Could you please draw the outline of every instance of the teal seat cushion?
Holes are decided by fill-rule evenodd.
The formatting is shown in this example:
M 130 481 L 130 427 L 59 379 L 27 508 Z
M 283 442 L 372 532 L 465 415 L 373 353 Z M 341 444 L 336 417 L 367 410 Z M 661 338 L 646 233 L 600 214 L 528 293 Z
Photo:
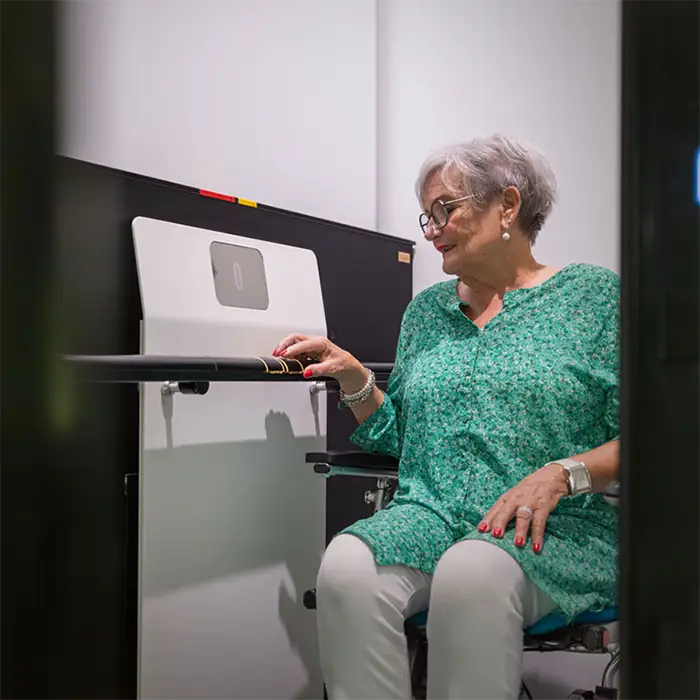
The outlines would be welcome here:
M 529 636 L 540 636 L 545 635 L 567 626 L 566 618 L 561 613 L 553 612 L 540 620 L 524 631 Z M 573 620 L 572 625 L 593 624 L 606 624 L 619 620 L 618 607 L 614 606 L 602 610 L 598 612 L 585 612 L 580 614 Z M 410 623 L 419 628 L 425 628 L 427 623 L 428 611 L 426 610 L 415 615 L 409 619 Z

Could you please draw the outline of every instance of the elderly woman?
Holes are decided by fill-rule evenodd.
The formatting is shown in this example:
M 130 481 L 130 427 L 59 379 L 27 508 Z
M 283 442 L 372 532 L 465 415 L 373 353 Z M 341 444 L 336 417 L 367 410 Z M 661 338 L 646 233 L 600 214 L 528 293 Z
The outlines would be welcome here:
M 617 518 L 601 494 L 618 470 L 618 277 L 612 272 L 592 265 L 571 263 L 559 270 L 535 260 L 531 249 L 554 204 L 556 178 L 543 156 L 510 139 L 495 137 L 453 147 L 425 162 L 417 183 L 421 226 L 450 278 L 419 293 L 405 310 L 393 372 L 386 393 L 376 388 L 372 374 L 356 359 L 324 338 L 286 337 L 274 351 L 279 356 L 313 359 L 306 376 L 336 377 L 343 401 L 360 424 L 352 439 L 363 448 L 400 458 L 398 489 L 389 507 L 348 527 L 329 544 L 316 582 L 321 669 L 330 698 L 362 699 L 410 698 L 410 680 L 403 620 L 428 607 L 428 698 L 481 699 L 518 697 L 521 681 L 523 629 L 556 609 L 570 618 L 584 611 L 602 609 L 616 600 Z

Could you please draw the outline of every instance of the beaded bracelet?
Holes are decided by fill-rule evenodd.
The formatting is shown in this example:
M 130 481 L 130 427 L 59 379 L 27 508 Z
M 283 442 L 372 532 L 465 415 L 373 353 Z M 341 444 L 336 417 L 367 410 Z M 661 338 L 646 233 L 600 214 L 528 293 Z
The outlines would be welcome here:
M 374 373 L 372 370 L 368 370 L 368 378 L 364 387 L 355 393 L 346 394 L 340 389 L 340 407 L 350 407 L 358 405 L 369 399 L 373 392 L 376 382 Z

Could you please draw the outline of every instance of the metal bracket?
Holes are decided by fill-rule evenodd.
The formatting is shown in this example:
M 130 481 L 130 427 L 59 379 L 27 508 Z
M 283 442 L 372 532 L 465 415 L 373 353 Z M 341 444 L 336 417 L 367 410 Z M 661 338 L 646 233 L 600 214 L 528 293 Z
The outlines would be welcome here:
M 381 477 L 377 479 L 377 491 L 366 491 L 364 497 L 365 503 L 374 505 L 374 511 L 377 512 L 383 508 L 390 495 L 392 488 L 391 481 L 387 478 Z
M 309 389 L 310 393 L 313 395 L 326 391 L 328 391 L 328 387 L 326 383 L 321 381 L 315 381 L 310 384 Z
M 210 383 L 206 381 L 188 382 L 180 382 L 168 381 L 163 384 L 161 388 L 161 394 L 164 396 L 171 396 L 176 393 L 187 394 L 203 395 L 207 393 L 209 389 Z

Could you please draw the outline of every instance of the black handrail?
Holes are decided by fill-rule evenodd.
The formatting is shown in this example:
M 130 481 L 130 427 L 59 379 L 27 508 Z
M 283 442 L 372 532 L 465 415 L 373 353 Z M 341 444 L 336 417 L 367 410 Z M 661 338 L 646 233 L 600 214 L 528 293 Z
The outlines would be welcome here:
M 130 383 L 171 381 L 184 382 L 298 381 L 305 381 L 303 370 L 312 362 L 268 357 L 225 358 L 217 357 L 187 357 L 164 355 L 70 355 L 63 358 L 81 380 L 98 383 Z M 374 372 L 378 382 L 386 382 L 393 367 L 393 363 L 366 363 L 365 366 Z M 329 382 L 335 381 L 324 377 L 314 377 L 309 380 Z

